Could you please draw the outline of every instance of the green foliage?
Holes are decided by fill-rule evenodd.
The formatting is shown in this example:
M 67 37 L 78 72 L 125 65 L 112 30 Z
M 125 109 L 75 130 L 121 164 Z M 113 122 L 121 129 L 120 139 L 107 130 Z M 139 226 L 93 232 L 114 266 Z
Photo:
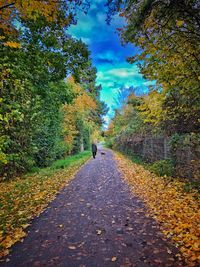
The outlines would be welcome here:
M 183 187 L 183 190 L 188 193 L 189 192 L 193 192 L 194 190 L 200 193 L 200 186 L 199 182 L 195 181 L 186 181 L 186 182 Z
M 143 162 L 142 158 L 136 155 L 131 154 L 133 153 L 128 153 L 128 157 L 132 160 L 131 161 L 137 164 L 141 164 L 140 165 L 146 166 L 144 160 Z
M 69 156 L 64 159 L 58 160 L 53 163 L 50 167 L 51 170 L 62 169 L 66 168 L 70 166 L 75 166 L 73 165 L 77 164 L 77 159 L 78 161 L 85 160 L 87 157 L 88 159 L 91 155 L 91 151 L 87 151 L 87 150 L 85 151 L 75 155 Z
M 108 148 L 113 148 L 114 146 L 114 138 L 106 138 L 105 142 L 105 146 Z
M 180 1 L 132 0 L 128 1 L 124 0 L 107 0 L 108 8 L 108 14 L 111 18 L 116 12 L 120 12 L 120 16 L 125 18 L 126 24 L 119 31 L 123 43 L 132 43 L 138 47 L 138 53 L 127 60 L 131 63 L 137 63 L 144 78 L 155 82 L 155 84 L 149 88 L 148 94 L 144 95 L 139 98 L 135 97 L 133 101 L 126 100 L 120 108 L 116 112 L 114 117 L 109 126 L 107 133 L 108 138 L 114 138 L 118 148 L 122 148 L 128 152 L 127 148 L 132 142 L 135 146 L 135 150 L 139 149 L 139 154 L 144 155 L 142 140 L 150 136 L 171 136 L 171 157 L 175 165 L 174 171 L 178 176 L 183 177 L 187 176 L 191 179 L 199 180 L 199 158 L 200 100 L 200 44 L 200 22 L 199 18 L 200 8 L 198 0 Z M 150 168 L 160 175 L 173 175 L 173 167 L 169 161 L 159 161 L 154 163 Z M 148 148 L 155 153 L 156 146 L 153 145 Z
M 70 167 L 72 167 L 78 164 L 82 164 L 88 159 L 91 157 L 91 151 L 86 151 L 88 150 L 81 152 L 80 152 L 74 155 L 68 155 L 68 156 L 61 159 L 56 160 L 49 166 L 44 168 L 34 167 L 29 170 L 28 173 L 23 176 L 24 177 L 28 177 L 34 174 L 38 174 L 41 176 L 50 176 L 54 174 L 58 171 L 62 169 L 66 169 Z
M 172 149 L 176 149 L 179 144 L 181 143 L 183 147 L 185 146 L 189 146 L 199 144 L 200 142 L 200 134 L 193 133 L 181 135 L 177 133 L 173 135 L 170 140 L 170 144 L 172 148 Z
M 200 59 L 199 12 L 199 0 L 180 1 L 130 0 L 131 1 L 119 0 L 108 1 L 109 15 L 111 16 L 116 12 L 120 12 L 121 16 L 125 17 L 127 24 L 119 32 L 124 43 L 133 43 L 140 48 L 138 54 L 128 59 L 130 63 L 137 62 L 144 77 L 150 80 L 156 80 L 156 85 L 153 89 L 160 94 L 150 94 L 148 103 L 142 107 L 145 114 L 145 122 L 149 123 L 165 132 L 168 135 L 194 132 L 198 133 L 200 125 L 199 117 L 200 113 L 199 105 L 200 101 L 200 67 L 199 63 Z M 150 105 L 155 99 L 157 103 L 157 108 L 154 108 L 155 105 Z
M 123 96 L 122 88 L 119 93 L 119 108 L 115 110 L 115 114 L 108 127 L 108 129 L 105 134 L 106 134 L 107 143 L 110 143 L 114 145 L 117 143 L 117 139 L 118 137 L 125 138 L 125 140 L 128 136 L 140 134 L 147 132 L 148 128 L 149 128 L 148 124 L 145 124 L 145 122 L 141 114 L 140 106 L 142 105 L 143 101 L 143 97 L 141 96 L 137 96 L 134 92 L 130 92 L 130 94 Z M 125 87 L 124 89 L 126 93 L 126 91 Z
M 93 117 L 96 127 L 100 127 L 102 122 L 101 117 L 104 111 L 103 106 L 99 98 L 99 88 L 95 86 L 96 71 L 92 66 L 90 55 L 87 46 L 80 41 L 74 39 L 67 34 L 62 23 L 56 23 L 54 20 L 48 21 L 42 16 L 35 20 L 28 18 L 20 20 L 18 36 L 12 36 L 12 41 L 20 43 L 20 45 L 14 45 L 12 42 L 8 45 L 3 45 L 4 39 L 1 39 L 0 78 L 0 176 L 7 177 L 11 177 L 28 171 L 33 168 L 49 166 L 53 161 L 62 157 L 67 154 L 70 150 L 66 143 L 63 126 L 64 118 L 63 106 L 72 103 L 76 96 L 76 94 L 65 80 L 67 75 L 71 74 L 75 76 L 85 90 L 92 96 L 94 101 L 100 108 L 94 111 Z M 85 148 L 89 148 L 90 134 L 86 116 L 77 121 L 77 144 L 74 144 L 74 151 L 80 152 L 80 143 L 84 142 Z M 38 7 L 37 2 L 33 3 Z
M 153 163 L 153 164 L 149 166 L 149 169 L 155 173 L 156 175 L 163 176 L 172 176 L 173 174 L 174 169 L 173 162 L 170 160 L 160 160 Z

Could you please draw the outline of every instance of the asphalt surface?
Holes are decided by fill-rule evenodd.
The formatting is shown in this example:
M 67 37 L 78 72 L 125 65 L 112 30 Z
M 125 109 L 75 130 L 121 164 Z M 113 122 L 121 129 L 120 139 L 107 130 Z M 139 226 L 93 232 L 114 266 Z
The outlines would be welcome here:
M 130 191 L 129 187 L 122 178 L 118 170 L 111 151 L 101 148 L 98 152 L 97 157 L 91 160 L 83 166 L 72 181 L 59 193 L 54 201 L 50 203 L 48 207 L 39 217 L 34 219 L 30 227 L 27 228 L 28 235 L 23 242 L 19 242 L 13 246 L 12 251 L 5 263 L 1 263 L 0 266 L 27 267 L 53 266 L 74 267 L 108 267 L 112 266 L 129 267 L 162 266 L 162 267 L 173 266 L 185 266 L 184 262 L 178 259 L 176 255 L 178 251 L 161 233 L 157 224 L 152 218 L 148 217 L 142 201 L 134 196 Z

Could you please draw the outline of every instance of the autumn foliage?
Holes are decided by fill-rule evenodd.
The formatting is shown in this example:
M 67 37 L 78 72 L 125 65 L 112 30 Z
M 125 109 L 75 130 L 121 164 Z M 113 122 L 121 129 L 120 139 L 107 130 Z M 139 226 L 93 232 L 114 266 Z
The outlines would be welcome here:
M 36 166 L 42 167 L 49 166 L 53 161 L 70 153 L 74 153 L 89 147 L 94 128 L 99 130 L 103 122 L 102 115 L 106 113 L 106 106 L 99 98 L 101 88 L 95 85 L 96 70 L 92 65 L 89 48 L 81 41 L 73 38 L 66 31 L 68 26 L 75 21 L 75 12 L 78 5 L 81 9 L 83 1 L 67 1 L 0 1 L 0 11 L 3 18 L 0 22 L 0 41 L 1 47 L 0 70 L 0 176 L 4 179 L 10 178 L 25 172 Z M 73 84 L 67 81 L 68 76 L 74 76 Z M 73 114 L 71 118 L 69 112 Z
M 162 231 L 165 236 L 173 241 L 176 246 L 179 247 L 180 251 L 187 260 L 188 266 L 195 266 L 200 260 L 199 250 L 200 248 L 200 234 L 199 227 L 200 213 L 198 197 L 198 193 L 195 191 L 188 193 L 183 191 L 184 183 L 179 180 L 171 180 L 158 177 L 142 167 L 141 165 L 135 164 L 130 160 L 117 152 L 115 156 L 124 179 L 129 183 L 134 194 L 143 200 L 148 210 L 148 213 L 159 222 Z
M 25 21 L 32 21 L 36 22 L 39 20 L 44 20 L 46 24 L 50 24 L 55 23 L 60 26 L 65 27 L 69 26 L 75 19 L 76 7 L 81 6 L 84 1 L 76 1 L 76 0 L 68 2 L 69 1 L 39 0 L 41 1 L 35 0 L 14 0 L 16 1 L 8 0 L 0 0 L 0 35 L 1 39 L 7 39 L 8 35 L 13 37 L 19 35 L 19 24 Z M 4 45 L 13 47 L 13 42 L 8 42 L 10 41 L 5 40 Z
M 0 225 L 0 258 L 8 254 L 9 252 L 9 248 L 15 243 L 23 238 L 26 234 L 24 229 L 30 225 L 31 219 L 40 214 L 55 197 L 58 191 L 68 183 L 74 176 L 76 172 L 80 167 L 83 164 L 90 158 L 90 153 L 85 152 L 76 156 L 69 157 L 65 160 L 61 160 L 54 163 L 50 168 L 44 169 L 41 172 L 19 178 L 19 177 L 12 181 L 1 182 L 0 195 L 1 210 L 0 213 L 1 218 Z
M 125 1 L 123 0 L 110 0 L 108 3 L 110 17 L 118 11 L 125 18 L 126 24 L 119 32 L 123 43 L 132 43 L 139 48 L 137 52 L 127 60 L 131 63 L 137 63 L 144 78 L 153 82 L 148 96 L 145 96 L 145 100 L 142 109 L 145 116 L 145 122 L 152 123 L 155 127 L 159 126 L 164 133 L 168 135 L 179 133 L 198 132 L 200 124 L 199 118 L 200 86 L 200 79 L 199 75 L 200 71 L 199 59 L 200 51 L 200 39 L 199 0 L 180 1 L 168 0 L 170 1 L 136 0 Z
M 71 152 L 74 146 L 74 142 L 78 143 L 77 139 L 79 135 L 79 147 L 84 144 L 84 139 L 86 138 L 85 134 L 88 134 L 89 138 L 87 141 L 91 142 L 90 137 L 95 130 L 96 126 L 91 116 L 91 111 L 97 109 L 97 104 L 93 98 L 85 91 L 81 87 L 81 86 L 75 83 L 73 77 L 68 78 L 68 84 L 75 95 L 76 95 L 72 103 L 64 105 L 62 109 L 64 114 L 63 129 L 64 138 L 68 148 L 68 152 Z

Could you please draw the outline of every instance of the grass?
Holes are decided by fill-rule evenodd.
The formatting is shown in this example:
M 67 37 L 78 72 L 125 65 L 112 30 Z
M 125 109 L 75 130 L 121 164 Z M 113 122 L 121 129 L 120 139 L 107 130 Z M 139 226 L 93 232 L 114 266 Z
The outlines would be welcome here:
M 77 164 L 77 159 L 78 161 L 85 160 L 85 157 L 89 157 L 91 154 L 91 152 L 89 151 L 85 151 L 83 152 L 82 153 L 73 155 L 64 159 L 58 160 L 53 163 L 50 168 L 52 170 L 62 169 L 66 168 L 70 166 L 73 166 Z
M 89 157 L 91 156 L 91 152 L 89 151 L 84 151 L 82 152 L 74 155 L 68 156 L 65 158 L 54 161 L 49 167 L 43 168 L 33 167 L 31 171 L 22 177 L 22 179 L 36 174 L 45 175 L 52 175 L 57 171 L 60 169 L 64 169 L 68 167 L 72 167 L 72 166 L 77 164 L 77 160 L 80 161 L 85 160 L 85 157 Z
M 50 167 L 38 170 L 38 169 L 33 173 L 7 181 L 1 182 L 0 193 L 0 215 L 1 219 L 0 224 L 0 257 L 9 254 L 9 248 L 16 242 L 26 235 L 24 231 L 34 217 L 39 215 L 45 208 L 55 197 L 58 192 L 71 180 L 79 169 L 91 156 L 91 152 L 86 151 L 76 155 L 69 156 L 64 159 L 55 161 Z

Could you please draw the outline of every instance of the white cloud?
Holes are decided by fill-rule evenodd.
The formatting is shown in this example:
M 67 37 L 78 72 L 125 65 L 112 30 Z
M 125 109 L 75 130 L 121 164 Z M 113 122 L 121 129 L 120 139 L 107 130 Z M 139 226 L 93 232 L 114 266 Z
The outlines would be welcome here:
M 91 42 L 90 38 L 82 37 L 81 36 L 81 40 L 88 45 L 92 44 L 91 43 Z
M 141 88 L 141 90 L 153 82 L 144 80 L 139 72 L 138 68 L 135 64 L 131 65 L 126 62 L 126 57 L 133 55 L 137 52 L 137 48 L 130 45 L 123 47 L 121 46 L 119 38 L 116 33 L 116 28 L 120 28 L 124 23 L 124 19 L 116 15 L 113 18 L 110 26 L 107 25 L 105 21 L 106 17 L 106 9 L 104 5 L 105 0 L 93 0 L 89 11 L 87 15 L 82 12 L 78 13 L 78 21 L 77 25 L 71 26 L 68 32 L 77 38 L 88 44 L 89 48 L 92 52 L 93 61 L 98 70 L 97 75 L 97 84 L 102 84 L 101 100 L 105 101 L 111 109 L 105 119 L 108 124 L 109 119 L 113 114 L 114 106 L 116 107 L 115 100 L 117 96 L 118 89 L 123 86 L 128 87 L 132 86 Z
M 117 64 L 117 68 L 115 64 L 115 67 L 111 69 L 110 64 L 109 66 L 105 65 L 102 65 L 104 66 L 98 68 L 97 78 L 97 82 L 102 84 L 102 86 L 108 87 L 113 86 L 111 87 L 116 86 L 118 89 L 121 85 L 129 87 L 131 86 L 135 86 L 135 87 L 143 85 L 144 86 L 146 81 L 143 79 L 141 74 L 140 74 L 138 69 L 136 65 L 130 65 L 125 62 L 120 63 L 122 64 Z
M 134 65 L 132 66 L 131 66 L 124 68 L 115 68 L 108 71 L 108 75 L 109 74 L 115 77 L 129 78 L 134 76 L 134 77 L 138 76 L 136 77 L 141 77 L 141 74 L 138 73 L 138 68 Z

